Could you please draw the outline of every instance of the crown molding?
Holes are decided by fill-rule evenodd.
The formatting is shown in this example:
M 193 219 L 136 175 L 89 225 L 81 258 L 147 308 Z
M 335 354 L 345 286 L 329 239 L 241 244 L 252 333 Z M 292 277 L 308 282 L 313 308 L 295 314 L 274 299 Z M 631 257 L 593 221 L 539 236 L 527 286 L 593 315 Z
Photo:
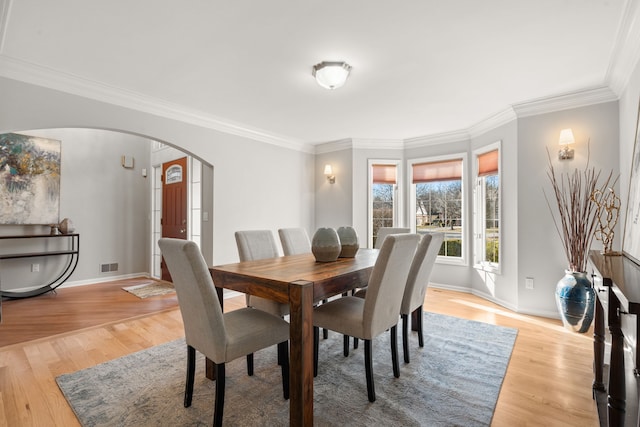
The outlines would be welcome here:
M 619 98 L 628 84 L 634 70 L 640 59 L 640 7 L 638 0 L 628 0 L 621 18 L 619 29 L 614 46 L 605 79 Z
M 512 107 L 509 107 L 504 110 L 493 115 L 485 119 L 470 127 L 467 131 L 470 137 L 473 138 L 483 135 L 489 131 L 497 128 L 518 119 L 516 113 Z
M 470 136 L 467 130 L 458 130 L 456 131 L 448 132 L 437 134 L 406 139 L 404 141 L 404 145 L 405 149 L 410 149 L 456 142 L 466 141 L 470 139 Z
M 608 87 L 596 87 L 559 95 L 536 99 L 515 104 L 512 107 L 517 117 L 526 117 L 586 106 L 607 102 L 617 101 L 619 97 Z
M 353 148 L 358 149 L 382 149 L 391 150 L 396 149 L 400 150 L 404 149 L 405 145 L 404 141 L 401 139 L 371 139 L 353 138 L 352 141 Z
M 352 138 L 345 139 L 323 143 L 318 144 L 314 146 L 315 149 L 314 154 L 323 154 L 340 151 L 349 150 L 353 148 Z
M 286 148 L 313 154 L 315 149 L 311 145 L 299 140 L 278 135 L 213 116 L 198 110 L 186 108 L 180 105 L 87 79 L 80 76 L 62 72 L 10 57 L 6 55 L 0 55 L 0 76 L 52 89 L 146 113 L 191 124 L 209 129 L 258 141 Z

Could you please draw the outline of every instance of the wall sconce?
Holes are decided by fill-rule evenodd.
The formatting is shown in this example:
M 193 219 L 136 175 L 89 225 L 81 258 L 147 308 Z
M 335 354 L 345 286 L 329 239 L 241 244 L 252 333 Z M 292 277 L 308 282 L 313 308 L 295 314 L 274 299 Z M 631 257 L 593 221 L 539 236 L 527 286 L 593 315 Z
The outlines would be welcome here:
M 568 146 L 575 143 L 575 141 L 571 127 L 563 130 L 561 130 L 559 140 L 559 144 L 561 147 L 558 154 L 559 160 L 566 160 L 574 158 L 574 150 Z
M 333 174 L 332 167 L 330 164 L 326 164 L 324 168 L 324 173 L 327 179 L 330 184 L 335 184 L 335 175 Z

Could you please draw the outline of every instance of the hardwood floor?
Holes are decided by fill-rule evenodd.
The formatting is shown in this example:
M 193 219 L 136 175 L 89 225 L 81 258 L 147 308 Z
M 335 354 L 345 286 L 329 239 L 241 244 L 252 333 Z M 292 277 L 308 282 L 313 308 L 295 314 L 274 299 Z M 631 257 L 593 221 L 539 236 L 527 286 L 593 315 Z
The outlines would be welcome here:
M 55 378 L 59 375 L 88 367 L 183 336 L 182 321 L 174 296 L 153 297 L 141 300 L 119 289 L 129 283 L 116 283 L 60 289 L 54 301 L 45 297 L 3 303 L 3 322 L 0 326 L 0 338 L 12 344 L 0 346 L 0 426 L 79 426 L 76 418 L 56 385 Z M 559 321 L 517 314 L 472 295 L 429 288 L 425 310 L 519 329 L 517 339 L 497 404 L 492 426 L 598 426 L 596 403 L 591 398 L 592 367 L 592 333 L 580 335 L 566 331 Z M 225 309 L 230 310 L 244 306 L 244 296 L 225 300 Z M 29 341 L 17 342 L 15 335 L 34 334 L 43 328 L 42 333 Z M 29 326 L 16 325 L 18 315 L 31 321 Z M 68 307 L 62 313 L 56 306 Z

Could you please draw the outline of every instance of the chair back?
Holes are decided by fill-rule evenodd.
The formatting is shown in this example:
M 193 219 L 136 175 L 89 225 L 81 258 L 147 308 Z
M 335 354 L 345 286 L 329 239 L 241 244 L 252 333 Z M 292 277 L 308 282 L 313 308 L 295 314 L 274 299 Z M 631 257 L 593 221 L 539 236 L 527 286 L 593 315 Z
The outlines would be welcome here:
M 402 300 L 411 262 L 420 238 L 417 234 L 395 234 L 386 237 L 372 271 L 368 284 L 364 305 L 363 319 L 365 327 L 364 334 L 370 337 L 376 336 L 392 326 L 397 325 Z
M 279 229 L 278 232 L 282 247 L 284 256 L 308 253 L 312 252 L 310 240 L 306 230 L 303 228 L 286 228 L 282 229 Z
M 390 227 L 380 227 L 377 233 L 377 237 L 373 247 L 376 249 L 380 249 L 386 237 L 391 234 L 395 234 L 410 233 L 410 228 Z
M 444 238 L 444 233 L 426 233 L 422 238 L 419 244 L 412 261 L 400 310 L 400 314 L 409 315 L 417 308 L 423 305 L 432 269 Z
M 194 242 L 180 239 L 162 238 L 158 243 L 171 275 L 176 292 L 184 326 L 186 343 L 216 362 L 224 362 L 227 343 L 227 336 L 221 306 L 208 268 L 199 248 Z
M 240 261 L 248 261 L 279 257 L 279 252 L 277 243 L 271 230 L 250 230 L 246 231 L 239 231 L 235 232 L 235 237 Z

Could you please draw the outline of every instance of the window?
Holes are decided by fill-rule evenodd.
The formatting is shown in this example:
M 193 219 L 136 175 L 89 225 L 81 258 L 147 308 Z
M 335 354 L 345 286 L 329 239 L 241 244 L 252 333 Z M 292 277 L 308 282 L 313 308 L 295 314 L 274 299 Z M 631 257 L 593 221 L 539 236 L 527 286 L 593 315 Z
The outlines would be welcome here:
M 417 233 L 436 232 L 445 232 L 445 238 L 439 253 L 441 260 L 446 259 L 456 262 L 464 262 L 465 245 L 464 240 L 464 217 L 463 176 L 464 156 L 413 161 L 411 165 L 412 173 L 412 186 L 411 193 L 413 219 Z
M 475 156 L 475 168 L 476 180 L 474 192 L 474 222 L 475 228 L 474 233 L 475 239 L 474 252 L 475 266 L 484 270 L 498 272 L 500 265 L 500 188 L 499 153 L 499 143 L 483 148 L 490 151 L 476 151 Z
M 373 161 L 369 160 L 370 168 L 370 202 L 369 247 L 373 247 L 377 236 L 377 232 L 380 227 L 389 227 L 398 226 L 398 220 L 399 216 L 398 212 L 397 169 L 397 161 Z

